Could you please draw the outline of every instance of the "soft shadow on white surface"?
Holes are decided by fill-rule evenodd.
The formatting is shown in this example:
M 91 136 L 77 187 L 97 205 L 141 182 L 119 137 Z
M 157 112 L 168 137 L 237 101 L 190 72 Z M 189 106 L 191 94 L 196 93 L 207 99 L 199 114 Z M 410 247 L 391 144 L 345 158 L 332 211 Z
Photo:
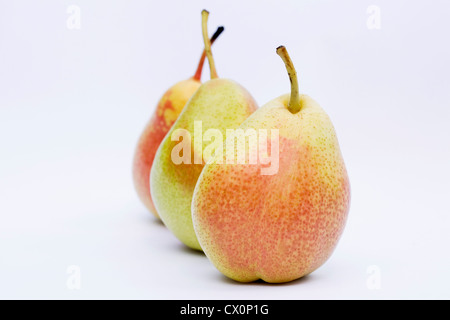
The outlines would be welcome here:
M 450 144 L 450 47 L 447 34 L 450 26 L 448 1 L 403 0 L 393 1 L 244 1 L 147 1 L 42 1 L 2 1 L 0 23 L 0 69 L 0 298 L 73 299 L 315 299 L 403 299 L 414 298 L 437 299 L 450 298 L 450 257 L 447 253 L 450 240 L 450 217 L 448 207 Z M 286 45 L 298 71 L 301 91 L 316 99 L 330 116 L 335 127 L 351 181 L 352 201 L 348 223 L 340 243 L 330 260 L 307 278 L 284 285 L 238 284 L 224 278 L 203 254 L 187 249 L 141 205 L 132 184 L 131 167 L 135 145 L 161 94 L 173 83 L 193 75 L 202 47 L 200 10 L 210 9 L 210 29 L 223 24 L 226 30 L 213 48 L 219 75 L 236 80 L 247 88 L 261 105 L 289 90 L 289 82 L 284 66 L 274 50 L 280 44 Z M 81 30 L 67 30 L 67 5 L 79 3 L 81 11 Z M 381 30 L 369 30 L 366 25 L 368 5 L 379 5 L 381 12 Z M 67 268 L 74 265 L 81 269 L 81 290 L 69 290 Z M 372 270 L 379 270 L 380 287 L 371 285 Z M 202 79 L 208 79 L 208 66 Z
M 262 280 L 258 280 L 253 282 L 245 283 L 235 281 L 223 275 L 219 277 L 218 278 L 223 282 L 230 285 L 246 286 L 253 287 L 266 286 L 271 287 L 269 286 L 283 287 L 301 285 L 315 280 L 315 276 L 310 274 L 299 279 L 285 283 L 268 283 Z

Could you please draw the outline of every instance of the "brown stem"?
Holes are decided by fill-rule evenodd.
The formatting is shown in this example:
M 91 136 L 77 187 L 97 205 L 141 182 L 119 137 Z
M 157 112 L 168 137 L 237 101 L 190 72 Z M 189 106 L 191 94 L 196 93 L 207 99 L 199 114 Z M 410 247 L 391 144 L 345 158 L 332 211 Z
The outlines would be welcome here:
M 279 56 L 280 56 L 285 64 L 290 79 L 291 85 L 291 93 L 290 100 L 288 106 L 288 110 L 293 114 L 297 113 L 301 110 L 302 106 L 300 98 L 298 80 L 297 73 L 294 66 L 292 61 L 285 47 L 283 46 L 279 46 L 276 51 Z
M 205 58 L 206 60 L 206 50 L 203 50 L 203 52 L 200 60 L 195 74 L 193 77 L 194 80 L 200 81 L 203 69 Z M 224 30 L 224 26 L 220 26 L 213 35 L 210 40 L 211 44 L 211 46 L 220 35 Z
M 216 70 L 214 61 L 211 49 L 211 43 L 208 36 L 207 22 L 208 22 L 209 13 L 207 10 L 203 10 L 202 13 L 202 26 L 203 38 L 205 47 L 206 55 L 208 59 L 210 68 L 210 78 L 213 79 L 218 78 L 217 72 Z

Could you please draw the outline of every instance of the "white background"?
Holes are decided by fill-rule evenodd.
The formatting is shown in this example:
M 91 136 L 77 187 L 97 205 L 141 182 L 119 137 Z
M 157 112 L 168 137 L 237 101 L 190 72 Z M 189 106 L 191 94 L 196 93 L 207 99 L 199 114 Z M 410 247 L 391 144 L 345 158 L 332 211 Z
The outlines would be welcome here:
M 107 298 L 198 299 L 286 299 L 345 298 L 368 299 L 405 298 L 450 298 L 450 221 L 449 217 L 450 175 L 450 46 L 448 40 L 450 6 L 448 1 L 365 0 L 341 1 L 298 0 L 248 1 L 212 1 L 0 0 L 0 298 L 31 298 L 88 299 Z M 318 101 L 333 119 L 351 180 L 352 202 L 347 227 L 335 253 L 325 265 L 306 278 L 285 285 L 241 284 L 225 279 L 203 255 L 187 249 L 147 212 L 136 196 L 132 183 L 131 166 L 134 147 L 160 96 L 171 85 L 192 75 L 202 49 L 200 12 L 204 7 L 211 11 L 209 27 L 211 34 L 218 25 L 225 25 L 226 30 L 213 49 L 220 76 L 234 79 L 246 87 L 261 105 L 290 90 L 284 66 L 274 50 L 280 43 L 287 46 L 300 77 L 300 89 Z M 81 8 L 81 30 L 69 30 L 66 25 L 67 9 L 71 3 Z M 381 30 L 367 28 L 367 7 L 374 4 L 381 8 Z M 81 267 L 81 290 L 69 290 L 66 285 L 69 265 Z M 373 290 L 368 269 L 373 264 L 380 273 L 381 288 Z M 206 66 L 204 80 L 210 73 Z

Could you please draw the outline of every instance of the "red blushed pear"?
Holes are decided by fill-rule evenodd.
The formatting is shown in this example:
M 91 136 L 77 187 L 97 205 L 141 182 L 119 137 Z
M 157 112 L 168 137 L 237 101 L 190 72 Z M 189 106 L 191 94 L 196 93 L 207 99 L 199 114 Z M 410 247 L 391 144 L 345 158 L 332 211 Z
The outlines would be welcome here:
M 177 83 L 165 92 L 158 104 L 155 112 L 150 121 L 146 126 L 139 140 L 135 153 L 133 165 L 133 177 L 135 188 L 140 199 L 150 212 L 159 218 L 159 216 L 152 200 L 150 189 L 150 173 L 156 152 L 161 142 L 176 120 L 184 107 L 188 101 L 201 85 L 201 78 L 203 67 L 206 57 L 206 51 L 203 52 L 194 76 L 188 79 Z M 211 39 L 211 45 L 225 29 L 223 27 L 219 27 Z
M 291 82 L 291 94 L 282 96 L 270 102 L 251 115 L 239 128 L 244 130 L 253 129 L 257 131 L 278 129 L 279 137 L 278 147 L 279 153 L 278 166 L 278 171 L 271 175 L 263 175 L 261 168 L 266 167 L 266 163 L 227 165 L 212 163 L 205 166 L 197 182 L 192 203 L 192 215 L 194 227 L 199 243 L 207 256 L 218 269 L 229 278 L 242 282 L 250 282 L 260 279 L 272 283 L 288 282 L 303 277 L 320 267 L 331 255 L 344 229 L 350 202 L 350 187 L 347 173 L 334 128 L 330 119 L 320 106 L 309 96 L 299 94 L 297 75 L 289 55 L 283 46 L 276 50 L 285 63 Z M 274 142 L 267 141 L 268 145 Z
M 257 109 L 256 103 L 247 90 L 237 83 L 228 79 L 218 78 L 211 50 L 210 42 L 208 38 L 207 28 L 208 12 L 204 10 L 202 14 L 202 24 L 203 36 L 211 73 L 211 79 L 203 84 L 189 101 L 178 119 L 164 139 L 157 152 L 151 172 L 150 178 L 152 197 L 161 219 L 177 238 L 190 248 L 201 250 L 195 234 L 192 222 L 191 207 L 192 197 L 197 180 L 208 157 L 204 152 L 210 143 L 204 140 L 199 143 L 195 136 L 196 127 L 199 123 L 205 133 L 211 128 L 225 137 L 227 129 L 235 129 Z M 178 162 L 181 153 L 183 160 Z M 178 146 L 183 146 L 180 152 Z

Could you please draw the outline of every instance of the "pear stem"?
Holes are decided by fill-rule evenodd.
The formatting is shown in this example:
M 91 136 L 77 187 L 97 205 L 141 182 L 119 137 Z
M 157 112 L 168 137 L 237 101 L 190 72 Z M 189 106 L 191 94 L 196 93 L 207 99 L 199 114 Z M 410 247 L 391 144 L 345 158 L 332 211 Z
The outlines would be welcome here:
M 207 10 L 203 10 L 202 13 L 202 27 L 203 37 L 205 48 L 206 55 L 208 59 L 210 68 L 210 78 L 213 79 L 218 78 L 218 77 L 211 49 L 211 43 L 208 36 L 207 22 L 208 22 L 209 13 Z
M 203 50 L 203 52 L 200 60 L 195 74 L 193 77 L 194 80 L 200 81 L 204 64 L 204 62 L 206 58 L 206 50 Z M 213 35 L 210 40 L 211 44 L 211 46 L 220 35 L 224 30 L 224 26 L 220 26 Z
M 287 108 L 290 112 L 294 114 L 299 112 L 302 108 L 302 104 L 300 98 L 298 80 L 298 76 L 292 61 L 285 47 L 283 46 L 279 46 L 276 51 L 277 53 L 282 59 L 285 64 L 290 79 L 291 85 L 291 91 L 290 100 Z

